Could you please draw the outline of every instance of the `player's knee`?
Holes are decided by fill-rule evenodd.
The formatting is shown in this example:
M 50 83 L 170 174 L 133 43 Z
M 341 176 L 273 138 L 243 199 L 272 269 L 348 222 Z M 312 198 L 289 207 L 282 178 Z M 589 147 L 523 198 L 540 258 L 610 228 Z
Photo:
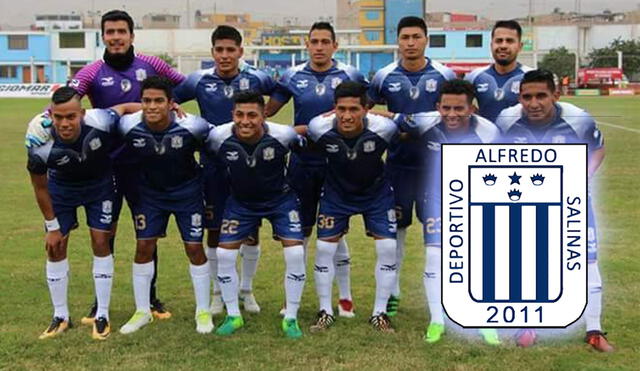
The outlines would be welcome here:
M 136 246 L 136 253 L 134 259 L 135 263 L 141 264 L 148 263 L 153 261 L 153 257 L 156 246 L 156 240 L 138 240 Z
M 92 231 L 91 230 L 92 248 L 95 256 L 103 257 L 108 256 L 111 252 L 110 243 L 110 239 L 113 235 L 109 232 Z
M 47 257 L 49 261 L 54 262 L 60 261 L 66 259 L 67 256 L 66 247 L 63 243 L 61 243 L 55 246 L 48 246 L 46 247 L 47 253 Z
M 201 265 L 206 263 L 207 259 L 203 249 L 202 244 L 198 243 L 185 243 L 185 250 L 188 257 L 192 265 Z
M 219 242 L 220 232 L 221 231 L 217 230 L 209 229 L 207 235 L 207 246 L 212 247 L 217 247 Z

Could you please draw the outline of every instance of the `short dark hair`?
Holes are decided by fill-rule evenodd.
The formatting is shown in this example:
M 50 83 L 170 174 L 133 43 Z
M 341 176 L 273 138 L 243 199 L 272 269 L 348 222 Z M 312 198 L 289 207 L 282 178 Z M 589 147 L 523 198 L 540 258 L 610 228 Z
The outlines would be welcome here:
M 554 76 L 552 72 L 548 70 L 544 69 L 537 69 L 535 70 L 531 70 L 525 73 L 521 82 L 521 87 L 528 83 L 532 83 L 537 82 L 546 83 L 548 87 L 552 93 L 556 91 L 556 86 Z
M 315 22 L 311 27 L 309 31 L 309 36 L 311 35 L 312 31 L 317 30 L 326 30 L 330 32 L 331 34 L 332 41 L 336 41 L 335 31 L 333 26 L 330 23 L 326 22 Z
M 172 81 L 167 78 L 163 76 L 151 76 L 142 81 L 141 88 L 141 95 L 148 89 L 152 89 L 163 90 L 170 101 L 174 98 L 172 93 L 173 89 L 173 85 Z
M 219 25 L 212 33 L 211 37 L 211 41 L 212 47 L 217 40 L 231 40 L 235 42 L 237 46 L 242 46 L 242 36 L 239 31 L 235 28 L 231 26 L 225 25 Z
M 440 89 L 440 93 L 439 102 L 444 94 L 460 95 L 466 95 L 468 103 L 472 103 L 475 96 L 475 92 L 474 85 L 470 82 L 465 80 L 459 79 L 452 79 L 454 80 L 445 81 L 442 85 Z
M 235 94 L 233 98 L 234 102 L 234 107 L 238 104 L 247 104 L 256 103 L 261 107 L 265 107 L 265 102 L 262 94 L 254 90 L 248 90 L 244 91 L 240 91 Z
M 352 97 L 359 98 L 361 103 L 363 107 L 368 107 L 367 88 L 362 84 L 358 82 L 354 81 L 344 81 L 337 86 L 335 90 L 334 97 L 334 103 L 338 104 L 337 103 L 339 98 Z
M 518 38 L 520 40 L 522 36 L 522 29 L 519 23 L 515 20 L 500 20 L 495 23 L 495 24 L 492 29 L 491 34 L 492 39 L 493 37 L 496 29 L 499 28 L 504 28 L 514 30 L 517 32 Z
M 80 97 L 77 91 L 73 88 L 68 86 L 64 86 L 57 89 L 53 94 L 51 100 L 54 105 L 66 103 L 75 98 L 75 99 L 80 100 Z
M 418 27 L 422 29 L 427 36 L 427 27 L 426 23 L 423 18 L 418 17 L 414 16 L 406 16 L 401 19 L 398 23 L 397 28 L 397 35 L 399 35 L 402 29 L 408 27 Z
M 133 34 L 134 24 L 133 20 L 130 15 L 126 12 L 122 10 L 111 10 L 104 14 L 101 19 L 101 34 L 104 35 L 105 27 L 105 23 L 108 21 L 126 21 L 129 29 L 129 33 Z

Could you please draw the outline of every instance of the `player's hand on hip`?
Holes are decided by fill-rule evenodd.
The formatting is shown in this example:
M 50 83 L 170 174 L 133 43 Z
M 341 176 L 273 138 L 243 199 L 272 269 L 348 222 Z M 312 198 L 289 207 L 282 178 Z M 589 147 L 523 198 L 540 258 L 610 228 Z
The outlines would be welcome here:
M 46 112 L 41 114 L 37 115 L 29 122 L 25 138 L 25 146 L 28 148 L 41 146 L 47 142 L 51 137 L 51 133 L 52 121 L 50 117 Z
M 174 102 L 172 107 L 171 110 L 175 112 L 176 116 L 181 119 L 185 117 L 186 117 L 187 113 L 184 110 L 179 104 Z

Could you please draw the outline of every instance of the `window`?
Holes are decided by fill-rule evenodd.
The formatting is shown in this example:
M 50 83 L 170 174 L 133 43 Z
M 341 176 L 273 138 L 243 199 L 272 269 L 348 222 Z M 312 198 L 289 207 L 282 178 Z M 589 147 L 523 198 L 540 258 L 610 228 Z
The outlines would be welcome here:
M 85 38 L 83 32 L 61 32 L 59 35 L 59 46 L 61 49 L 70 48 L 85 48 Z
M 466 37 L 466 47 L 482 47 L 482 35 L 480 34 L 467 34 Z
M 17 76 L 17 66 L 11 66 L 3 65 L 5 66 L 0 66 L 0 78 L 16 78 Z
M 28 49 L 28 36 L 26 35 L 8 35 L 8 49 L 11 50 L 24 50 Z
M 446 35 L 430 35 L 429 40 L 429 47 L 434 48 L 442 48 L 446 47 Z
M 380 12 L 378 11 L 367 11 L 365 14 L 366 19 L 369 20 L 378 20 L 380 17 Z
M 365 31 L 365 37 L 367 41 L 379 41 L 380 39 L 380 33 L 376 31 Z

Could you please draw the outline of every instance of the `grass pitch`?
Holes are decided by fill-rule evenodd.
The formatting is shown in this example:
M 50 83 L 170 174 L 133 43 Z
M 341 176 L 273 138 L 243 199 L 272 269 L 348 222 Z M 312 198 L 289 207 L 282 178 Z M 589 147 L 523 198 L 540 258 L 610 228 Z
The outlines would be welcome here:
M 263 310 L 259 315 L 245 315 L 246 327 L 230 338 L 198 335 L 194 328 L 194 302 L 187 261 L 173 221 L 167 238 L 160 241 L 159 295 L 174 315 L 169 321 L 157 321 L 131 336 L 120 335 L 116 330 L 132 315 L 134 307 L 131 275 L 134 241 L 128 208 L 121 219 L 116 247 L 116 271 L 111 304 L 111 317 L 114 334 L 105 342 L 91 341 L 89 328 L 78 324 L 93 299 L 92 261 L 87 228 L 83 225 L 71 235 L 69 256 L 71 269 L 69 296 L 71 314 L 78 327 L 56 339 L 41 341 L 36 338 L 49 323 L 52 311 L 44 275 L 45 253 L 43 247 L 42 217 L 36 205 L 26 169 L 26 155 L 22 144 L 26 122 L 48 103 L 45 99 L 0 99 L 0 185 L 0 232 L 2 257 L 0 261 L 0 369 L 66 369 L 105 368 L 142 369 L 375 369 L 638 369 L 640 365 L 640 274 L 639 251 L 640 200 L 637 195 L 640 188 L 640 99 L 632 97 L 587 97 L 568 100 L 590 111 L 601 122 L 607 150 L 606 159 L 597 176 L 597 203 L 600 244 L 600 266 L 604 281 L 604 312 L 603 325 L 616 349 L 614 354 L 598 354 L 583 343 L 583 327 L 565 340 L 544 340 L 531 349 L 517 349 L 511 339 L 504 337 L 504 346 L 493 348 L 478 341 L 450 334 L 436 345 L 427 345 L 421 340 L 428 320 L 422 285 L 424 258 L 420 225 L 410 227 L 402 276 L 403 296 L 399 314 L 394 320 L 396 335 L 376 334 L 367 323 L 374 296 L 374 249 L 372 240 L 364 237 L 361 218 L 354 218 L 348 238 L 352 259 L 352 284 L 357 317 L 353 319 L 339 319 L 333 329 L 324 334 L 310 334 L 308 328 L 315 317 L 317 306 L 311 265 L 307 268 L 308 278 L 299 318 L 305 335 L 299 342 L 282 338 L 278 313 L 284 297 L 283 280 L 284 264 L 280 245 L 270 239 L 270 227 L 262 228 L 262 255 L 254 285 L 255 294 Z M 274 122 L 291 123 L 291 108 L 289 104 Z M 197 108 L 192 103 L 186 109 L 197 114 Z M 78 220 L 85 221 L 81 212 Z

